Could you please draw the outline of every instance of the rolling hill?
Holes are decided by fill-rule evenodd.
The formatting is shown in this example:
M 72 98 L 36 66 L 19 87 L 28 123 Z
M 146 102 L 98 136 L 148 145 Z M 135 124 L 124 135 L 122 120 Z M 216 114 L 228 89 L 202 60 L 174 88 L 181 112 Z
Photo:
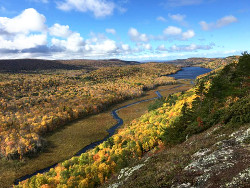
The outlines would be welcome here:
M 102 60 L 85 60 L 81 59 L 79 60 L 54 60 L 32 59 L 11 59 L 9 60 L 0 60 L 0 71 L 3 72 L 16 72 L 29 71 L 50 70 L 60 69 L 69 70 L 78 70 L 83 69 L 90 70 L 94 70 L 98 68 L 103 67 L 133 65 L 138 64 L 138 62 L 132 61 L 123 61 L 118 59 Z

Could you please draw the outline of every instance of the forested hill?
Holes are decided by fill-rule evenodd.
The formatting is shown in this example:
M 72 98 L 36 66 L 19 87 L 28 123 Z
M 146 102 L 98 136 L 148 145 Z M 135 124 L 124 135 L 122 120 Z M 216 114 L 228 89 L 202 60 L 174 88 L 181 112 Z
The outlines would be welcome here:
M 111 187 L 198 187 L 218 187 L 243 188 L 250 187 L 250 153 L 249 149 L 250 143 L 250 116 L 249 112 L 250 108 L 250 82 L 249 78 L 250 70 L 250 54 L 245 53 L 239 58 L 239 62 L 232 63 L 226 66 L 221 70 L 214 71 L 206 76 L 201 76 L 196 80 L 196 84 L 194 88 L 182 94 L 176 94 L 169 96 L 164 104 L 160 107 L 143 116 L 137 122 L 137 126 L 145 122 L 148 127 L 157 125 L 161 126 L 163 131 L 159 139 L 166 144 L 163 148 L 159 146 L 160 150 L 151 150 L 145 153 L 142 159 L 121 170 L 119 174 L 107 184 Z
M 244 53 L 237 62 L 232 63 L 219 70 L 198 78 L 194 87 L 188 91 L 171 95 L 156 109 L 150 109 L 150 112 L 133 121 L 109 139 L 95 148 L 83 154 L 79 157 L 75 157 L 62 163 L 45 174 L 35 176 L 21 183 L 18 187 L 96 187 L 100 185 L 114 187 L 204 187 L 209 184 L 213 187 L 250 187 L 250 165 L 249 138 L 250 106 L 249 84 L 250 62 L 250 54 Z
M 174 64 L 180 66 L 185 66 L 183 67 L 190 66 L 198 66 L 206 68 L 215 69 L 222 67 L 223 67 L 228 64 L 232 63 L 239 60 L 239 56 L 228 56 L 230 57 L 222 58 L 197 58 L 179 59 L 171 61 L 166 61 L 166 63 L 170 64 Z
M 132 61 L 125 61 L 117 59 L 101 60 L 86 60 L 82 59 L 76 60 L 53 60 L 33 59 L 12 59 L 8 60 L 0 60 L 0 71 L 5 71 L 9 72 L 14 71 L 14 72 L 27 71 L 48 70 L 60 69 L 71 70 L 75 70 L 84 69 L 91 70 L 102 67 L 118 66 L 133 65 L 138 64 L 138 62 Z
M 80 59 L 72 60 L 54 60 L 32 59 L 12 59 L 10 60 L 0 60 L 0 72 L 15 72 L 49 70 L 61 69 L 66 70 L 79 70 L 83 69 L 88 70 L 94 70 L 103 67 L 111 67 L 131 65 L 141 64 L 135 61 L 126 61 L 117 59 L 97 60 Z M 207 68 L 214 69 L 221 67 L 238 60 L 239 56 L 232 56 L 224 58 L 197 58 L 179 59 L 172 61 L 166 61 L 166 63 L 171 64 L 177 65 L 182 67 L 189 66 L 198 66 Z

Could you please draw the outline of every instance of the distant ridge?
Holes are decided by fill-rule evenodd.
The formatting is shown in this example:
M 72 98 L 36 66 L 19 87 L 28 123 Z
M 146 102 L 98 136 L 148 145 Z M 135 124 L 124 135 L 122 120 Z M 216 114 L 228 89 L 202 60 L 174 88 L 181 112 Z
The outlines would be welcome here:
M 47 70 L 60 69 L 73 70 L 86 69 L 91 70 L 102 67 L 113 66 L 117 66 L 132 65 L 137 64 L 140 62 L 130 61 L 125 61 L 117 59 L 99 60 L 87 60 L 83 59 L 75 60 L 53 60 L 33 59 L 12 59 L 8 60 L 0 60 L 0 71 L 3 72 L 11 72 L 28 71 Z
M 176 66 L 183 67 L 196 66 L 213 69 L 218 69 L 216 68 L 222 67 L 235 61 L 239 61 L 238 60 L 240 56 L 228 56 L 230 57 L 220 58 L 199 58 L 201 57 L 194 58 L 196 57 L 185 59 L 180 59 L 168 61 L 166 61 L 163 63 L 178 65 Z
M 14 59 L 12 60 L 0 60 L 0 70 L 3 71 L 26 71 L 39 70 L 58 69 L 77 69 L 77 67 L 73 65 L 71 65 L 63 64 L 57 61 L 46 60 L 34 59 Z
M 212 62 L 217 61 L 225 61 L 236 60 L 240 57 L 238 56 L 227 56 L 229 57 L 221 58 L 211 58 L 199 57 L 195 57 L 184 59 L 179 59 L 167 61 L 165 61 L 165 63 L 172 64 L 188 66 L 191 66 L 199 64 Z

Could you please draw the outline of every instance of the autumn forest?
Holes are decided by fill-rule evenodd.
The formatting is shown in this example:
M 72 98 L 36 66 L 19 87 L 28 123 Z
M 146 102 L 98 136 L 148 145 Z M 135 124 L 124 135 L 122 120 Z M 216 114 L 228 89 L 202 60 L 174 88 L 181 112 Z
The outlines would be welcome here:
M 149 105 L 146 114 L 119 129 L 113 136 L 94 148 L 80 155 L 60 163 L 43 174 L 39 174 L 19 183 L 16 187 L 94 187 L 105 185 L 111 177 L 115 175 L 122 169 L 146 155 L 153 155 L 183 142 L 192 135 L 200 133 L 217 124 L 222 124 L 229 126 L 244 124 L 249 122 L 249 79 L 248 75 L 250 55 L 246 51 L 241 57 L 235 56 L 222 59 L 205 59 L 203 63 L 196 59 L 185 61 L 190 66 L 201 66 L 214 69 L 209 73 L 200 76 L 194 81 L 194 86 L 186 91 L 178 92 L 156 100 Z M 31 158 L 38 155 L 50 144 L 45 140 L 47 134 L 53 134 L 66 125 L 76 120 L 86 118 L 94 114 L 109 110 L 112 105 L 128 100 L 144 96 L 146 91 L 165 85 L 182 86 L 191 80 L 177 80 L 168 76 L 180 70 L 181 66 L 177 63 L 146 63 L 140 64 L 135 62 L 125 63 L 112 61 L 110 67 L 106 61 L 103 65 L 92 62 L 83 63 L 79 62 L 62 62 L 68 66 L 78 66 L 73 70 L 68 67 L 63 69 L 29 70 L 16 71 L 10 70 L 4 70 L 0 74 L 0 160 L 7 161 L 25 162 L 27 158 Z M 10 186 L 3 183 L 2 186 Z

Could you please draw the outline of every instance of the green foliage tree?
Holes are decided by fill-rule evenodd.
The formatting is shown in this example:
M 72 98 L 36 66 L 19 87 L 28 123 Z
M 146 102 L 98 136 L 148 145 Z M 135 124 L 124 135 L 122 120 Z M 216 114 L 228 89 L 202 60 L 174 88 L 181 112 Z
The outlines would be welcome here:
M 160 99 L 156 99 L 153 103 L 148 106 L 148 111 L 151 111 L 161 107 L 165 102 L 165 98 L 158 98 Z

